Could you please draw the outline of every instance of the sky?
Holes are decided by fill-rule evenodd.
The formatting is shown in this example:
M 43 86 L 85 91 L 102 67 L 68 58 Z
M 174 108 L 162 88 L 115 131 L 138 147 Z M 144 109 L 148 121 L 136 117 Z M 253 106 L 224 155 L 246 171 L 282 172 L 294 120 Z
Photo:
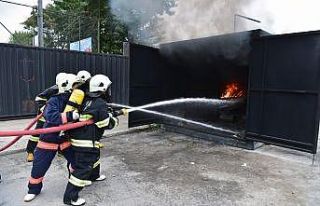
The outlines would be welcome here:
M 320 30 L 320 0 L 251 0 L 251 4 L 244 6 L 243 11 L 244 14 L 258 19 L 262 21 L 262 24 L 258 25 L 255 25 L 249 22 L 253 27 L 255 26 L 276 34 L 289 33 L 305 31 Z
M 16 31 L 17 30 L 23 30 L 23 26 L 20 24 L 27 19 L 30 14 L 32 10 L 31 8 L 14 5 L 9 4 L 1 2 L 0 3 L 0 21 L 12 32 Z M 9 41 L 10 34 L 0 25 L 0 43 L 5 43 Z M 31 5 L 35 5 L 37 4 L 37 0 L 7 0 L 9 1 L 21 3 Z M 50 0 L 43 0 L 43 3 L 44 7 L 52 1 Z
M 279 34 L 315 30 L 320 30 L 320 0 L 236 0 L 244 2 L 241 14 L 256 18 L 262 21 L 262 24 L 256 24 L 246 21 L 247 25 L 246 29 L 252 29 L 261 28 L 271 33 Z M 11 32 L 24 30 L 21 24 L 30 14 L 31 8 L 23 7 L 0 2 L 0 21 L 8 27 Z M 0 25 L 0 43 L 8 42 L 10 34 Z M 37 5 L 37 0 L 8 0 L 31 5 Z M 44 7 L 48 4 L 52 2 L 52 0 L 43 0 Z M 195 0 L 183 0 L 184 3 L 191 2 Z

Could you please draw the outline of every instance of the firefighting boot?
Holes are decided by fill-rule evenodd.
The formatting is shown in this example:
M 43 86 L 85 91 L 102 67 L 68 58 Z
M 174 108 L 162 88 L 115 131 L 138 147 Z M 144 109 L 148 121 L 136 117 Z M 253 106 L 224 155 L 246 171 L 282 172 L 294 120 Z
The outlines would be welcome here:
M 105 175 L 101 175 L 94 181 L 103 181 L 107 178 L 106 177 Z
M 34 154 L 32 153 L 27 153 L 27 156 L 26 161 L 28 162 L 32 162 L 34 159 Z
M 25 194 L 24 200 L 25 202 L 29 202 L 35 199 L 36 197 L 36 195 L 34 194 L 27 194 L 26 196 Z
M 86 203 L 85 199 L 81 198 L 79 198 L 75 201 L 71 201 L 71 205 L 76 206 L 86 205 L 84 204 Z

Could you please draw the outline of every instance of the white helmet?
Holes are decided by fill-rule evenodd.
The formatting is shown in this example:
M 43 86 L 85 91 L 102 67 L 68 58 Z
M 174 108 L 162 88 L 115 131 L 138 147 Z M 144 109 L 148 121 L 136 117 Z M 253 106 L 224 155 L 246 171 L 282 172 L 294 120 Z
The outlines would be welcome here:
M 59 91 L 59 93 L 63 93 L 68 91 L 69 80 L 68 79 L 68 74 L 64 74 L 66 75 L 60 76 L 60 77 L 56 79 L 56 83 L 58 87 Z
M 83 70 L 81 72 L 80 70 L 77 74 L 77 76 L 80 80 L 81 78 L 81 80 L 83 83 L 87 81 L 87 80 L 91 78 L 91 74 L 87 71 Z
M 67 75 L 67 73 L 61 72 L 62 73 L 58 73 L 56 76 L 56 84 L 58 85 L 59 80 L 62 78 Z
M 68 86 L 68 90 L 71 91 L 75 85 L 75 84 L 82 83 L 82 82 L 79 77 L 74 74 L 67 74 L 68 78 L 68 79 L 70 83 Z
M 80 81 L 76 75 L 72 74 L 65 74 L 57 79 L 57 83 L 59 91 L 59 93 L 71 92 L 75 83 L 79 83 Z
M 104 75 L 100 74 L 93 76 L 90 81 L 89 86 L 89 92 L 106 92 L 109 87 L 111 84 L 112 83 L 108 77 Z

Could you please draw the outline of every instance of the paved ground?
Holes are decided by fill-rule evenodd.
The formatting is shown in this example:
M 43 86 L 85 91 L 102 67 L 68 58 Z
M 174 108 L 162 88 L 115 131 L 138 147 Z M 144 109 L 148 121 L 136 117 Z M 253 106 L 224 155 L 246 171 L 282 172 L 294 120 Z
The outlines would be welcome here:
M 266 146 L 253 152 L 231 147 L 218 145 L 206 141 L 193 139 L 185 136 L 158 130 L 140 132 L 111 137 L 103 140 L 106 146 L 102 152 L 102 173 L 107 174 L 107 180 L 101 183 L 97 183 L 84 189 L 81 195 L 87 199 L 88 205 L 200 205 L 250 205 L 254 206 L 259 205 L 319 205 L 320 199 L 320 169 L 318 160 L 315 166 L 311 166 L 312 160 L 311 155 L 271 146 Z M 0 185 L 0 205 L 62 205 L 62 197 L 67 181 L 67 176 L 64 159 L 55 158 L 54 163 L 44 181 L 44 189 L 37 199 L 31 203 L 26 204 L 22 202 L 26 189 L 27 178 L 30 172 L 31 165 L 24 162 L 24 152 L 0 156 L 0 171 L 3 176 L 3 181 Z

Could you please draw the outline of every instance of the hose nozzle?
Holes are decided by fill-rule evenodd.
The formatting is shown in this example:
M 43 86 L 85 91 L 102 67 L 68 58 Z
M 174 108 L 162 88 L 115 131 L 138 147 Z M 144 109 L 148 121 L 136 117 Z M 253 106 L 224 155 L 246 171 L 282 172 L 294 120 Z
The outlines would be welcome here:
M 127 116 L 129 114 L 129 110 L 124 108 L 125 109 L 120 110 L 122 111 L 124 116 Z
M 121 116 L 122 115 L 127 116 L 129 112 L 128 109 L 123 109 L 115 111 L 113 115 L 116 117 Z

